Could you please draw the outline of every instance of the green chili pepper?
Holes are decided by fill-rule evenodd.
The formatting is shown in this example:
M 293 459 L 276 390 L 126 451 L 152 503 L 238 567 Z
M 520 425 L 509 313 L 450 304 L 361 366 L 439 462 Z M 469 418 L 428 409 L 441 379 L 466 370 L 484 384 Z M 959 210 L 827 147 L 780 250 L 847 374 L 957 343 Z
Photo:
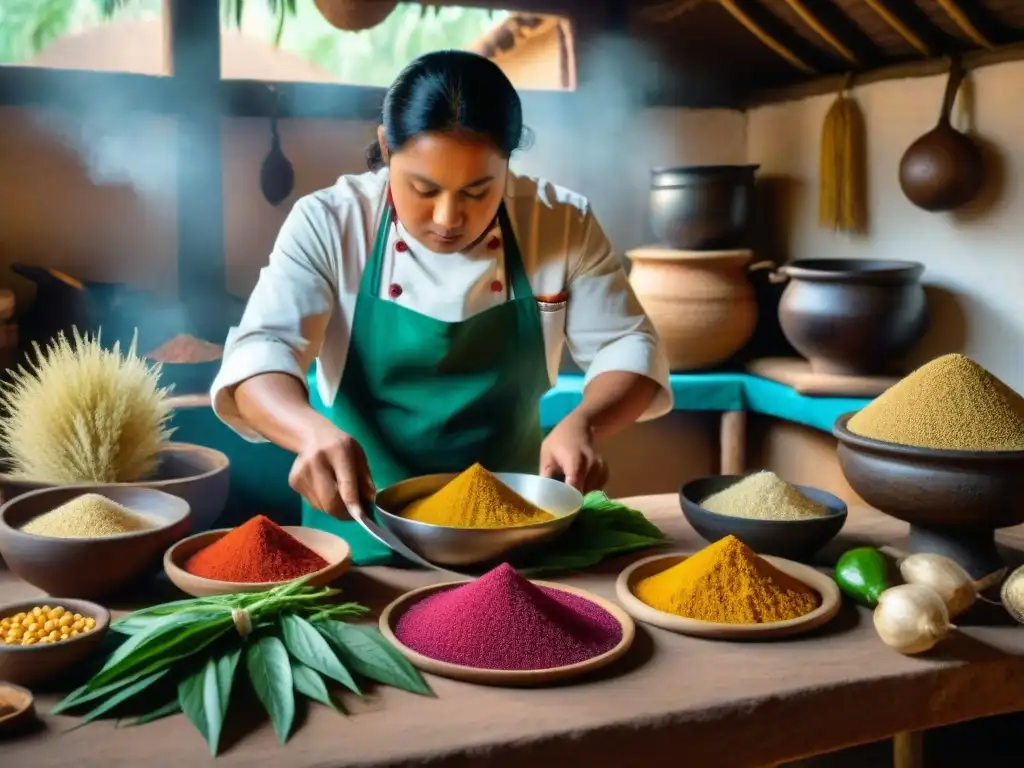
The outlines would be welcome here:
M 876 607 L 879 595 L 893 584 L 890 576 L 891 570 L 889 561 L 879 550 L 871 547 L 859 547 L 846 552 L 839 558 L 835 570 L 835 579 L 841 591 L 857 602 L 868 607 Z

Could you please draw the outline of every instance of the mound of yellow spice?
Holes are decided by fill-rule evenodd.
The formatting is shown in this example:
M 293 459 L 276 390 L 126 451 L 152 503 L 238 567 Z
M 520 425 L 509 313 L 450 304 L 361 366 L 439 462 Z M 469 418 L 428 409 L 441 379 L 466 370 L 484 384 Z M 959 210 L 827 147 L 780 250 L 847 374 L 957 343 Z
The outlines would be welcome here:
M 758 624 L 793 619 L 808 614 L 820 605 L 821 599 L 816 591 L 762 559 L 736 537 L 730 535 L 705 548 L 672 567 L 640 581 L 634 588 L 635 596 L 651 607 L 664 612 L 701 621 L 734 624 Z
M 432 495 L 411 503 L 402 512 L 402 516 L 410 520 L 447 527 L 496 529 L 533 524 L 554 519 L 552 514 L 539 508 L 527 501 L 479 464 L 474 464 Z
M 945 450 L 983 451 L 1024 450 L 1024 398 L 973 360 L 961 354 L 949 354 L 935 359 L 916 370 L 881 394 L 848 421 L 850 432 L 869 438 L 900 445 Z

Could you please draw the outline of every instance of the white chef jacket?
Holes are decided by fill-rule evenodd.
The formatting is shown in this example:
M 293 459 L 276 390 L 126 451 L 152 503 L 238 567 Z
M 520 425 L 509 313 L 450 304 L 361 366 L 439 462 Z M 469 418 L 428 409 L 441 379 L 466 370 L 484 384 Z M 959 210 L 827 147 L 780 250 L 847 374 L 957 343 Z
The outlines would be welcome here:
M 240 417 L 233 394 L 236 385 L 260 373 L 279 372 L 291 374 L 304 383 L 311 361 L 317 359 L 317 387 L 322 402 L 331 403 L 337 394 L 346 360 L 356 300 L 386 202 L 388 170 L 343 176 L 332 186 L 298 199 L 282 226 L 267 265 L 262 270 L 239 325 L 229 331 L 220 370 L 210 391 L 217 416 L 249 442 L 265 441 Z M 673 408 L 667 361 L 654 329 L 631 290 L 623 266 L 583 197 L 543 180 L 509 174 L 505 202 L 521 254 L 524 269 L 537 299 L 568 292 L 568 299 L 541 312 L 548 376 L 555 383 L 564 345 L 585 373 L 584 386 L 601 372 L 624 371 L 645 375 L 660 384 L 659 392 L 640 420 L 658 418 Z M 504 253 L 497 224 L 469 251 L 456 254 L 435 254 L 411 237 L 400 223 L 390 231 L 382 266 L 381 297 L 442 321 L 455 322 L 475 315 L 506 300 Z

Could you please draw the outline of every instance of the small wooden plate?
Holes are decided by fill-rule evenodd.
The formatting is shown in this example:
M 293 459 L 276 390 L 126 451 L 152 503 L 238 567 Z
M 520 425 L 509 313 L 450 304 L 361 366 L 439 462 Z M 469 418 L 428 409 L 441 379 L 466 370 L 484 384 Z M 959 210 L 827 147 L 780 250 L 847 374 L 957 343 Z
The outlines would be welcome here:
M 543 581 L 531 581 L 535 586 L 553 589 L 589 600 L 613 616 L 620 626 L 623 637 L 616 646 L 604 653 L 586 661 L 560 667 L 537 670 L 500 670 L 472 667 L 440 661 L 426 656 L 404 645 L 395 635 L 394 628 L 403 613 L 421 600 L 435 593 L 470 583 L 466 581 L 454 581 L 419 588 L 402 595 L 385 608 L 379 619 L 379 630 L 412 664 L 423 672 L 480 685 L 515 687 L 541 686 L 581 675 L 603 667 L 617 660 L 627 652 L 635 637 L 635 624 L 628 614 L 615 604 L 586 591 L 566 585 Z
M 642 559 L 623 570 L 617 579 L 616 590 L 617 599 L 629 614 L 637 620 L 676 633 L 713 639 L 746 640 L 769 640 L 807 632 L 822 626 L 834 618 L 841 606 L 841 597 L 838 587 L 830 577 L 806 565 L 773 556 L 760 556 L 767 562 L 818 592 L 822 599 L 821 605 L 813 611 L 799 618 L 760 624 L 734 624 L 703 621 L 681 617 L 652 608 L 634 595 L 633 587 L 641 580 L 674 566 L 689 556 L 677 553 L 657 555 Z
M 20 732 L 36 719 L 36 714 L 33 695 L 26 689 L 13 684 L 0 682 L 0 738 Z M 13 711 L 7 711 L 7 707 L 13 707 Z
M 197 597 L 267 590 L 286 582 L 233 582 L 214 580 L 196 576 L 184 570 L 183 565 L 192 555 L 226 535 L 233 529 L 221 529 L 193 535 L 178 542 L 166 550 L 163 560 L 164 569 L 172 583 L 185 593 Z M 306 583 L 310 586 L 323 586 L 334 581 L 347 571 L 351 564 L 352 556 L 350 547 L 344 540 L 332 534 L 315 529 L 298 526 L 284 526 L 283 529 L 327 561 L 328 566 L 311 574 Z

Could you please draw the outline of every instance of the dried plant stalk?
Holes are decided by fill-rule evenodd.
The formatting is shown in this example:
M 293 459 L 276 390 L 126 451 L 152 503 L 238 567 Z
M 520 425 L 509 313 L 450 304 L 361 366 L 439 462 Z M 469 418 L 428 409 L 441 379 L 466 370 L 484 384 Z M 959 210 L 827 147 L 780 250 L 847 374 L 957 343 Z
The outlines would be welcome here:
M 167 443 L 173 431 L 168 426 L 171 413 L 168 388 L 159 388 L 160 365 L 148 362 L 137 354 L 137 332 L 128 350 L 122 354 L 119 342 L 108 351 L 101 346 L 99 336 L 84 335 L 73 329 L 73 345 L 62 332 L 44 350 L 34 343 L 35 360 L 17 369 L 0 391 L 0 405 L 7 413 L 0 423 L 0 447 L 7 453 L 10 477 L 55 484 L 131 482 L 142 480 L 157 468 L 159 450 Z
M 864 158 L 865 130 L 863 116 L 856 102 L 842 91 L 827 113 L 822 132 L 819 174 L 819 222 L 823 227 L 846 233 L 864 233 L 867 228 L 866 192 L 863 168 Z

